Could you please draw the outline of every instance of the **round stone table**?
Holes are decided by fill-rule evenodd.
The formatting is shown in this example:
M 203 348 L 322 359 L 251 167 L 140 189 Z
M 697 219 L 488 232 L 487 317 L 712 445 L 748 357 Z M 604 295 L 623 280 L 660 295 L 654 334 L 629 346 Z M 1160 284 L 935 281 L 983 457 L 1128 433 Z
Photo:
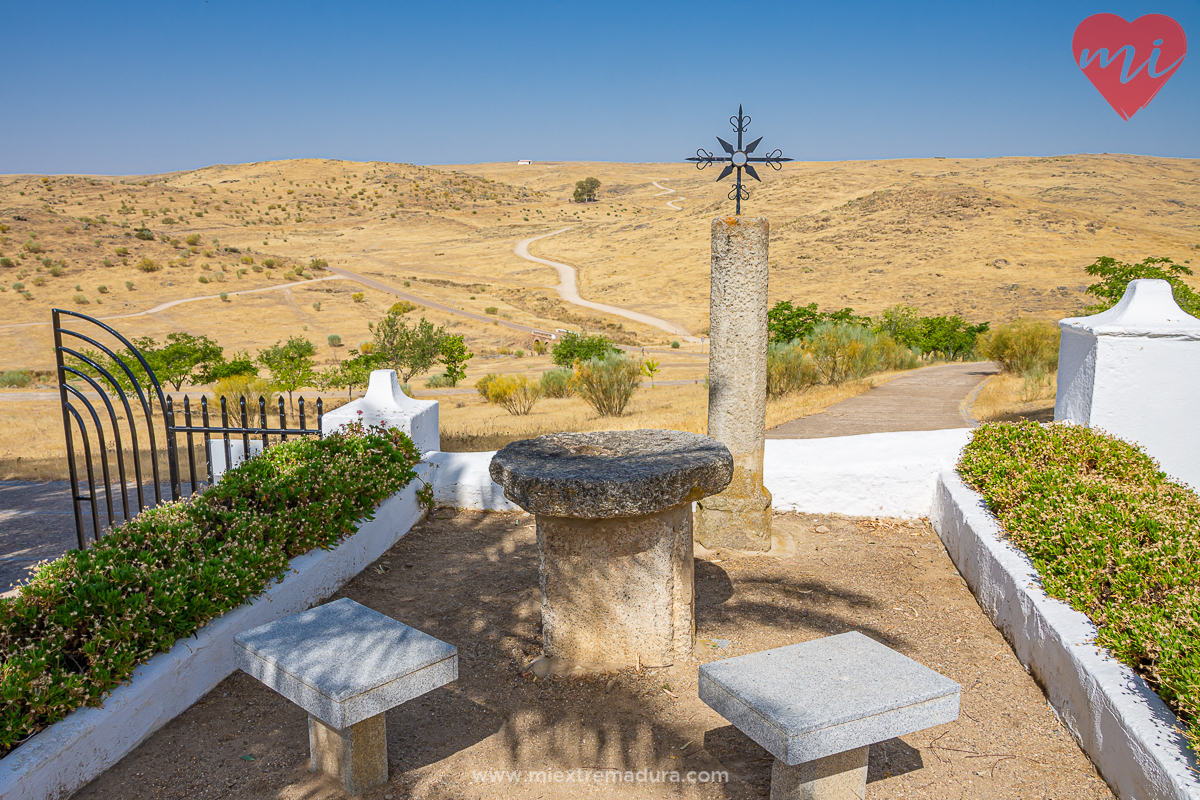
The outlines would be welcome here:
M 733 474 L 733 460 L 726 446 L 705 436 L 666 429 L 553 434 L 509 444 L 491 460 L 490 473 L 509 499 L 536 516 L 544 654 L 593 668 L 667 665 L 691 655 L 694 638 L 694 607 L 692 502 L 725 489 Z

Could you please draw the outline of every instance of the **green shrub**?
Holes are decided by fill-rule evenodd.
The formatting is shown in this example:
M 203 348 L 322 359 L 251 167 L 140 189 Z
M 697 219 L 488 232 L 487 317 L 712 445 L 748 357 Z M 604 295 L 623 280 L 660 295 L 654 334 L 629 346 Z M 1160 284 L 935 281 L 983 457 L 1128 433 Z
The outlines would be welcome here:
M 565 333 L 560 340 L 552 348 L 552 359 L 555 364 L 561 367 L 570 367 L 577 361 L 589 360 L 595 358 L 603 358 L 610 354 L 616 354 L 621 352 L 613 342 L 600 334 L 588 336 L 574 333 Z
M 795 391 L 806 389 L 820 382 L 820 374 L 812 357 L 806 351 L 801 342 L 773 343 L 768 345 L 767 360 L 767 393 L 769 397 L 779 397 Z
M 63 269 L 61 265 L 56 264 L 56 265 L 50 267 L 48 271 L 50 275 L 54 277 L 60 277 L 63 273 Z
M 202 242 L 202 237 L 198 234 L 193 233 L 193 234 L 187 236 L 185 240 L 187 244 L 192 247 L 198 246 Z
M 23 388 L 29 385 L 33 379 L 32 373 L 26 370 L 9 370 L 0 373 L 0 388 Z
M 439 373 L 429 377 L 426 383 L 426 388 L 449 388 L 455 385 L 445 373 Z
M 0 267 L 5 268 L 11 268 L 15 267 L 15 264 L 10 257 L 2 257 L 0 260 Z
M 381 502 L 413 481 L 420 453 L 407 436 L 397 430 L 304 437 L 280 443 L 226 473 L 219 484 L 187 500 L 162 504 L 119 526 L 87 550 L 74 550 L 42 566 L 16 598 L 0 599 L 0 687 L 5 701 L 0 721 L 0 756 L 79 706 L 99 706 L 112 689 L 131 678 L 134 668 L 255 595 L 286 574 L 291 559 L 316 548 L 334 548 Z
M 524 375 L 509 375 L 495 376 L 487 385 L 487 398 L 489 402 L 503 407 L 511 414 L 519 416 L 529 414 L 536 402 L 541 396 L 539 385 Z
M 134 286 L 134 282 L 128 280 L 123 283 L 128 291 L 133 291 L 135 287 Z
M 208 277 L 204 275 L 200 275 L 198 278 L 198 282 L 202 284 L 208 284 L 210 281 Z
M 314 310 L 319 312 L 321 309 L 321 301 L 317 301 L 311 304 Z
M 144 272 L 149 273 L 160 270 L 162 266 L 149 257 L 143 257 L 137 265 L 137 268 Z
M 273 269 L 277 264 L 276 260 L 268 258 L 263 260 L 262 265 L 263 266 L 269 269 Z
M 140 240 L 151 241 L 155 240 L 154 234 L 149 229 L 141 228 L 134 231 L 134 237 Z
M 640 362 L 622 355 L 611 354 L 604 357 L 576 362 L 571 384 L 573 391 L 591 405 L 600 416 L 621 416 L 640 384 L 642 375 Z
M 315 258 L 310 261 L 309 269 L 314 272 L 324 270 L 328 268 L 328 263 L 325 259 Z
M 225 292 L 220 292 L 219 295 L 221 301 L 224 302 L 230 302 L 228 298 L 228 294 Z
M 81 305 L 89 304 L 89 301 L 87 297 L 81 294 L 77 294 L 72 297 L 74 303 Z
M 493 306 L 489 306 L 485 308 L 485 313 L 489 315 L 496 315 L 499 311 L 498 307 Z
M 1200 499 L 1195 492 L 1168 480 L 1157 463 L 1136 446 L 1091 429 L 1070 425 L 1045 426 L 1030 422 L 1015 424 L 987 423 L 976 430 L 957 467 L 964 480 L 982 494 L 1012 543 L 1027 553 L 1040 574 L 1042 589 L 1087 615 L 1098 627 L 1096 642 L 1139 673 L 1180 718 L 1193 748 L 1200 746 L 1200 592 Z
M 491 382 L 499 377 L 497 374 L 489 373 L 477 380 L 475 384 L 475 387 L 482 398 L 486 400 L 488 399 L 488 388 Z
M 123 246 L 118 246 L 120 247 L 115 248 L 115 254 L 119 256 L 128 256 L 130 252 L 128 248 Z
M 402 315 L 406 314 L 416 309 L 417 307 L 414 303 L 404 300 L 400 300 L 391 306 L 388 312 L 389 314 Z
M 539 379 L 539 387 L 543 395 L 552 398 L 564 398 L 572 395 L 571 380 L 574 374 L 572 369 L 560 367 L 544 372 Z
M 352 300 L 356 303 L 360 303 L 364 302 L 364 293 L 360 292 L 356 292 L 351 295 Z
M 673 340 L 670 345 L 672 349 L 678 349 L 682 346 L 678 340 Z
M 880 368 L 882 352 L 882 334 L 876 334 L 863 325 L 828 322 L 822 322 L 814 326 L 804 341 L 817 369 L 825 381 L 832 385 L 839 385 L 846 380 L 864 377 Z
M 24 290 L 24 285 L 22 281 L 17 281 L 12 284 L 12 288 L 16 291 L 20 292 Z
M 977 348 L 982 357 L 999 362 L 1004 371 L 1014 374 L 1027 375 L 1036 371 L 1047 373 L 1057 370 L 1060 334 L 1059 325 L 1047 320 L 1018 319 L 1012 322 L 998 326 L 979 337 Z
M 105 285 L 101 285 L 97 287 L 100 294 L 105 294 L 109 293 L 109 288 Z

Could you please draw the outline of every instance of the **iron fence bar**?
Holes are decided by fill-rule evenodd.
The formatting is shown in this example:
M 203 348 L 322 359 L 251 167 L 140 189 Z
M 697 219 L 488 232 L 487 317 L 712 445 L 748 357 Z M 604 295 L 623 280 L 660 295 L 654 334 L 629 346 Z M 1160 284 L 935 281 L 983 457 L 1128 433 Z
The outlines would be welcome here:
M 262 432 L 262 440 L 264 452 L 269 445 L 269 438 L 267 430 L 267 420 L 266 401 L 265 397 L 260 395 L 259 402 L 260 431 Z
M 225 458 L 224 467 L 224 471 L 229 471 L 232 467 L 231 447 L 229 437 L 229 432 L 237 432 L 228 426 L 228 414 L 226 398 L 223 394 L 220 398 L 222 429 L 224 430 L 223 437 L 223 443 Z
M 209 417 L 207 397 L 202 396 L 201 400 L 202 418 L 204 437 L 207 478 L 210 486 L 215 484 L 215 479 L 213 469 L 213 460 L 211 454 L 211 437 L 209 431 Z
M 104 486 L 105 502 L 110 528 L 115 522 L 111 497 L 111 482 L 106 453 L 104 436 L 100 419 L 94 408 L 84 395 L 74 387 L 68 386 L 68 391 L 76 396 L 82 403 L 91 416 L 97 433 Z M 95 500 L 96 486 L 94 482 L 91 459 L 89 454 L 88 458 L 89 478 L 89 493 L 92 498 L 93 513 L 98 518 L 98 511 Z M 91 438 L 84 432 L 85 441 Z
M 242 428 L 243 460 L 249 460 L 250 456 L 249 439 L 249 435 L 247 431 L 249 424 L 247 416 L 247 407 L 245 394 L 239 396 L 239 406 Z
M 60 393 L 60 407 L 62 412 L 73 512 L 76 525 L 77 537 L 80 549 L 84 548 L 83 524 L 79 506 L 79 491 L 77 467 L 75 460 L 70 415 L 74 413 L 70 406 L 67 398 L 62 347 L 62 339 L 58 309 L 52 309 L 52 321 L 57 371 Z
M 216 426 L 206 427 L 202 425 L 196 426 L 179 425 L 173 429 L 182 433 L 188 432 L 201 433 L 207 431 L 215 434 L 226 433 L 237 435 L 246 432 L 249 436 L 290 434 L 295 435 L 300 431 L 289 428 L 269 428 L 257 426 L 249 426 L 245 427 L 231 426 L 226 427 Z M 316 432 L 315 428 L 304 431 L 308 434 L 312 434 Z
M 190 402 L 189 396 L 184 395 L 184 414 L 185 422 L 188 428 L 187 433 L 188 460 L 190 484 L 190 494 L 196 494 L 196 475 L 195 466 L 194 435 L 190 429 L 192 421 Z
M 164 434 L 167 440 L 168 473 L 171 489 L 172 500 L 179 500 L 182 495 L 178 462 L 177 434 L 173 430 L 175 417 L 172 398 L 168 395 L 165 399 L 164 414 Z
M 300 397 L 298 405 L 299 409 L 298 422 L 299 430 L 304 433 L 306 425 L 305 418 L 305 401 L 303 397 Z
M 129 507 L 123 445 L 120 430 L 119 421 L 109 397 L 91 377 L 69 366 L 64 366 L 64 370 L 75 374 L 90 384 L 97 392 L 106 405 L 113 428 L 118 473 L 121 489 L 122 505 L 125 521 L 131 518 Z M 125 407 L 127 415 L 131 415 L 131 410 L 126 402 Z M 110 523 L 114 522 L 110 511 Z
M 95 495 L 94 476 L 91 460 L 90 438 L 86 435 L 86 430 L 81 416 L 73 406 L 64 406 L 74 418 L 79 426 L 84 446 L 85 460 L 88 477 L 88 497 L 80 496 L 76 488 L 73 498 L 73 502 L 76 508 L 76 517 L 79 522 L 77 532 L 80 548 L 84 550 L 86 543 L 84 537 L 81 517 L 78 507 L 80 501 L 86 499 L 90 501 L 92 519 L 94 534 L 94 540 L 98 541 L 100 537 L 99 518 Z M 68 454 L 68 459 L 73 462 L 73 451 Z
M 320 436 L 322 431 L 323 411 L 323 398 L 318 397 L 316 402 L 317 410 L 317 424 L 316 433 Z
M 123 358 L 101 343 L 79 332 L 63 329 L 63 333 L 69 334 L 98 347 L 120 365 L 129 378 L 141 401 L 147 422 L 147 437 L 149 441 L 154 492 L 156 504 L 160 504 L 162 500 L 160 471 L 157 458 L 158 452 L 152 416 L 153 410 L 153 400 L 148 401 L 139 382 Z M 154 390 L 165 417 L 165 397 L 157 378 L 148 362 L 131 342 L 112 328 L 93 318 L 75 312 L 63 311 L 64 313 L 94 324 L 110 333 L 125 345 L 128 352 L 135 356 L 142 367 Z M 67 351 L 98 369 L 98 365 L 74 351 Z M 144 509 L 145 505 L 140 488 L 141 482 L 139 478 L 139 507 Z M 118 392 L 123 390 L 110 378 Z
M 131 435 L 131 445 L 133 449 L 133 458 L 139 510 L 146 508 L 142 484 L 141 458 L 133 412 L 125 392 L 110 372 L 87 357 L 70 348 L 59 346 L 60 355 L 64 353 L 72 355 L 95 369 L 112 384 L 114 390 L 125 408 Z M 139 390 L 138 397 L 142 407 L 143 415 L 150 419 L 146 399 Z M 114 354 L 113 358 L 122 364 L 128 374 L 132 375 L 131 371 Z M 66 333 L 71 333 L 91 342 L 88 338 L 70 331 L 62 331 Z M 62 367 L 63 371 L 69 369 L 78 375 L 80 371 L 67 367 Z M 65 383 L 65 376 L 60 373 L 60 383 Z M 92 341 L 99 347 L 108 350 L 104 346 Z
M 286 420 L 285 408 L 283 399 L 281 395 L 278 400 L 278 405 L 281 434 L 281 441 L 287 441 Z

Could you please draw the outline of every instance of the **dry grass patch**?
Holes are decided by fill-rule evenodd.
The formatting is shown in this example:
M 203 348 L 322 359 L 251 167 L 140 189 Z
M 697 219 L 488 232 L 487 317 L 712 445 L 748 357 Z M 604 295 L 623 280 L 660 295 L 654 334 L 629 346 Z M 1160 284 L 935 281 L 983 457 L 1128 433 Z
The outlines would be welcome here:
M 1057 380 L 1054 374 L 1049 374 L 1042 383 L 1009 373 L 991 376 L 983 385 L 970 408 L 971 415 L 983 422 L 1011 422 L 1025 420 L 1044 422 L 1053 420 Z

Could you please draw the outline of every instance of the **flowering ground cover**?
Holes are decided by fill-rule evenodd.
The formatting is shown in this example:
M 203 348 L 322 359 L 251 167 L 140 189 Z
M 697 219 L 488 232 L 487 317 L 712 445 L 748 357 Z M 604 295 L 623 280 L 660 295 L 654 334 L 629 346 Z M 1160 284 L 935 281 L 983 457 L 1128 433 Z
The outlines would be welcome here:
M 219 484 L 192 498 L 160 505 L 115 528 L 88 550 L 74 550 L 42 567 L 16 597 L 0 601 L 0 756 L 79 706 L 96 706 L 140 664 L 257 594 L 283 575 L 291 558 L 319 547 L 329 549 L 354 531 L 376 506 L 415 479 L 420 452 L 403 432 L 358 429 L 344 434 L 296 439 L 272 446 L 261 455 L 226 473 Z
M 958 468 L 965 482 L 982 494 L 1011 541 L 1029 555 L 1040 575 L 1045 592 L 1087 615 L 1098 627 L 1097 643 L 1140 674 L 1181 719 L 1192 747 L 1200 746 L 1200 592 L 1200 495 L 1170 480 L 1141 448 L 1092 429 L 1069 425 L 1044 426 L 1030 423 L 982 425 L 964 452 Z

